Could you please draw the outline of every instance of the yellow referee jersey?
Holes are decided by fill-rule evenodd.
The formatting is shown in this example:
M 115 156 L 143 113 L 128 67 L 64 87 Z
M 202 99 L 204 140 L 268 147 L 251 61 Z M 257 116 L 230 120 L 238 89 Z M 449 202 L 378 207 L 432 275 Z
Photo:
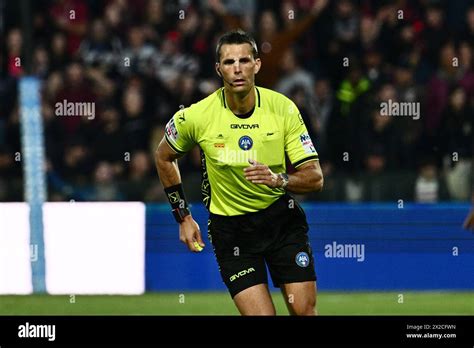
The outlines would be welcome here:
M 214 214 L 229 216 L 240 215 L 265 209 L 285 193 L 283 189 L 270 189 L 267 185 L 254 184 L 245 179 L 243 170 L 250 165 L 248 160 L 252 159 L 269 166 L 274 173 L 286 172 L 285 153 L 295 168 L 309 161 L 318 160 L 318 156 L 299 111 L 294 103 L 284 95 L 265 88 L 255 87 L 256 103 L 253 113 L 247 118 L 238 117 L 230 110 L 226 103 L 224 87 L 219 89 L 199 102 L 177 112 L 166 125 L 165 138 L 168 144 L 178 153 L 186 153 L 196 145 L 201 148 L 203 177 L 201 189 L 206 207 Z

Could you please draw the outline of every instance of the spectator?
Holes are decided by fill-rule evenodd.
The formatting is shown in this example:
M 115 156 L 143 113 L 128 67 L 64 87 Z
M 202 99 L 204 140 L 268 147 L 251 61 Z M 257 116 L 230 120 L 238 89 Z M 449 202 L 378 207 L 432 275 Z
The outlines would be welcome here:
M 112 165 L 105 161 L 100 161 L 94 171 L 94 183 L 91 190 L 87 195 L 88 200 L 97 201 L 119 201 L 124 199 L 124 198 L 117 183 L 115 181 L 114 171 Z
M 136 87 L 128 87 L 123 94 L 122 105 L 124 110 L 123 125 L 123 133 L 126 140 L 126 151 L 131 152 L 138 150 L 146 150 L 148 147 L 149 131 L 149 127 L 147 119 L 144 114 L 144 102 L 142 93 L 140 89 Z
M 154 64 L 156 75 L 159 79 L 169 90 L 173 90 L 177 83 L 181 74 L 189 74 L 193 76 L 199 72 L 199 66 L 196 59 L 183 53 L 180 51 L 181 35 L 178 31 L 169 32 L 164 39 L 161 45 L 159 53 L 154 58 Z
M 260 42 L 260 53 L 261 59 L 265 61 L 257 77 L 258 83 L 267 87 L 272 88 L 278 77 L 280 58 L 284 53 L 313 23 L 320 15 L 327 5 L 327 0 L 317 0 L 307 15 L 297 21 L 294 25 L 279 32 L 277 28 L 275 16 L 272 12 L 267 11 L 263 12 L 260 21 L 260 37 L 258 41 Z
M 49 56 L 48 52 L 45 48 L 41 46 L 37 46 L 34 51 L 33 54 L 33 64 L 32 62 L 33 74 L 34 74 L 41 79 L 45 79 L 48 76 L 50 68 Z
M 118 63 L 118 59 L 120 58 L 122 49 L 120 40 L 116 37 L 111 37 L 106 26 L 102 20 L 96 19 L 92 24 L 91 32 L 88 38 L 82 41 L 79 52 L 79 54 L 86 65 L 91 66 L 99 67 L 105 71 L 108 71 Z
M 133 74 L 138 74 L 151 75 L 153 71 L 151 67 L 153 58 L 157 53 L 154 47 L 146 42 L 145 37 L 145 33 L 143 27 L 139 25 L 137 25 L 130 28 L 128 32 L 128 44 L 123 51 L 122 57 L 119 63 L 119 68 L 121 73 L 126 76 Z
M 390 116 L 382 115 L 379 107 L 377 106 L 372 112 L 372 118 L 366 130 L 361 135 L 362 151 L 364 164 L 369 172 L 378 173 L 390 169 L 395 169 L 399 167 L 398 152 L 398 147 L 399 135 L 394 125 L 394 117 Z
M 311 100 L 314 92 L 314 79 L 310 72 L 304 70 L 300 65 L 293 49 L 288 49 L 283 55 L 281 61 L 281 78 L 276 84 L 275 89 L 279 92 L 288 95 L 291 90 L 298 86 L 302 87 L 304 92 L 304 96 L 306 100 Z
M 328 121 L 327 131 L 328 147 L 328 156 L 337 169 L 344 169 L 352 172 L 360 167 L 360 151 L 354 151 L 354 144 L 360 144 L 361 128 L 366 124 L 364 119 L 368 93 L 370 86 L 368 79 L 363 76 L 361 69 L 354 60 L 349 69 L 348 77 L 343 80 L 336 94 L 334 107 Z
M 67 53 L 72 56 L 76 54 L 82 40 L 86 34 L 87 30 L 88 12 L 89 12 L 87 2 L 83 0 L 55 0 L 50 8 L 50 15 L 57 29 L 65 33 L 67 37 L 66 41 L 67 43 Z
M 23 74 L 22 61 L 21 63 L 22 55 L 22 49 L 23 41 L 22 36 L 20 30 L 15 28 L 11 30 L 8 34 L 7 39 L 7 66 L 8 72 L 11 77 L 19 77 Z
M 315 103 L 316 127 L 316 135 L 315 137 L 316 147 L 322 153 L 327 153 L 328 143 L 328 132 L 330 115 L 332 114 L 334 105 L 334 97 L 329 80 L 325 79 L 316 80 L 315 87 L 314 97 Z
M 467 104 L 466 92 L 460 87 L 456 87 L 449 96 L 449 104 L 442 116 L 440 131 L 439 135 L 440 139 L 439 145 L 445 152 L 446 174 L 446 178 L 449 191 L 452 198 L 457 200 L 464 201 L 469 199 L 470 191 L 470 179 L 469 177 L 472 166 L 471 160 L 473 155 L 474 139 L 473 129 L 474 125 L 473 119 L 474 111 L 471 106 Z
M 374 49 L 370 49 L 364 53 L 363 57 L 364 61 L 363 61 L 365 69 L 365 74 L 369 81 L 371 86 L 375 89 L 379 88 L 382 84 L 388 82 L 389 78 L 387 72 L 384 70 L 382 62 L 382 57 L 380 52 Z
M 106 25 L 109 29 L 112 36 L 117 36 L 125 39 L 127 32 L 127 24 L 125 20 L 125 15 L 124 14 L 126 10 L 124 6 L 118 1 L 110 1 L 106 6 L 104 10 L 103 18 Z
M 67 65 L 70 60 L 69 53 L 68 55 L 67 49 L 66 36 L 61 32 L 55 32 L 52 38 L 50 50 L 51 52 L 50 61 L 51 59 L 51 69 L 55 71 L 63 69 Z
M 77 62 L 73 62 L 68 65 L 66 69 L 65 84 L 62 90 L 61 89 L 56 97 L 55 103 L 62 103 L 65 101 L 68 103 L 95 103 L 96 98 L 91 89 L 90 83 L 85 78 L 83 66 Z M 78 134 L 81 123 L 81 118 L 85 118 L 85 115 L 73 114 L 75 115 L 59 115 L 59 122 L 65 133 L 68 137 L 73 137 Z
M 306 126 L 311 139 L 317 139 L 316 132 L 317 134 L 317 122 L 316 115 L 312 111 L 308 102 L 305 86 L 301 85 L 295 85 L 286 95 L 293 100 L 297 107 Z
M 399 169 L 404 169 L 415 170 L 416 166 L 413 154 L 416 153 L 416 148 L 420 137 L 422 120 L 414 120 L 413 117 L 397 117 L 394 127 L 396 127 L 400 137 L 398 141 L 398 149 L 399 161 L 397 164 Z M 396 100 L 402 103 L 414 103 L 420 106 L 423 99 L 423 94 L 421 89 L 416 83 L 414 77 L 414 68 L 410 63 L 408 59 L 401 58 L 394 68 L 393 75 L 393 85 L 396 95 Z
M 89 180 L 89 176 L 93 168 L 93 162 L 90 150 L 85 142 L 80 139 L 75 140 L 71 140 L 66 144 L 61 165 L 57 170 L 58 173 L 64 181 L 72 185 L 82 187 L 88 184 Z
M 443 181 L 440 177 L 438 171 L 435 161 L 429 160 L 424 160 L 421 164 L 419 169 L 419 173 L 415 184 L 414 201 L 420 203 L 436 203 L 444 200 L 447 198 L 447 194 L 445 186 Z
M 448 39 L 448 33 L 445 26 L 445 22 L 444 14 L 441 7 L 438 5 L 434 4 L 429 6 L 426 10 L 425 14 L 426 18 L 426 26 L 422 33 L 423 37 L 423 42 L 425 43 L 424 58 L 435 68 L 437 61 L 437 54 L 440 50 L 443 45 Z
M 178 86 L 179 95 L 177 96 L 179 105 L 188 106 L 192 104 L 195 101 L 202 97 L 197 88 L 197 83 L 196 79 L 192 76 L 188 75 L 184 75 L 184 76 L 180 78 Z
M 337 92 L 337 98 L 339 102 L 340 109 L 339 111 L 342 116 L 346 116 L 350 113 L 365 94 L 369 91 L 370 87 L 370 83 L 368 79 L 363 75 L 361 68 L 353 57 L 353 61 L 350 66 L 348 73 L 348 77 L 343 80 Z
M 467 42 L 474 42 L 474 5 L 470 7 L 466 13 L 465 22 L 465 28 L 461 38 Z
M 365 49 L 371 49 L 375 47 L 376 42 L 375 42 L 379 34 L 382 23 L 379 17 L 375 17 L 367 15 L 363 15 L 361 19 L 360 26 L 360 36 L 361 46 Z
M 338 0 L 336 4 L 336 16 L 334 22 L 334 31 L 335 35 L 334 37 L 341 50 L 341 53 L 347 56 L 356 49 L 357 42 L 357 38 L 359 31 L 359 17 L 358 10 L 351 0 Z
M 474 73 L 466 70 L 463 66 L 459 66 L 458 58 L 456 53 L 454 44 L 449 42 L 441 48 L 439 67 L 437 72 L 429 82 L 427 87 L 425 128 L 426 132 L 429 137 L 433 136 L 438 130 L 441 119 L 441 114 L 448 104 L 449 87 L 462 86 L 465 90 L 468 96 L 474 96 Z
M 138 201 L 142 200 L 147 196 L 147 192 L 150 186 L 151 182 L 151 171 L 152 167 L 148 153 L 143 151 L 139 151 L 132 154 L 126 186 L 124 191 L 126 199 L 133 201 Z
M 169 6 L 165 6 L 165 0 L 148 0 L 143 15 L 142 13 L 143 18 L 144 30 L 145 36 L 147 41 L 151 43 L 156 47 L 158 47 L 160 42 L 163 40 L 165 34 L 172 29 L 172 25 L 169 14 Z
M 124 165 L 125 161 L 130 155 L 130 150 L 126 146 L 126 140 L 124 132 L 121 125 L 120 114 L 113 106 L 106 106 L 101 113 L 99 119 L 99 123 L 96 135 L 92 143 L 92 147 L 94 152 L 94 157 L 111 163 L 114 169 L 114 174 L 121 174 L 124 170 Z
M 414 80 L 414 71 L 413 67 L 408 60 L 402 58 L 394 68 L 394 86 L 396 90 L 398 98 L 401 102 L 420 102 L 422 96 L 419 88 L 416 84 Z

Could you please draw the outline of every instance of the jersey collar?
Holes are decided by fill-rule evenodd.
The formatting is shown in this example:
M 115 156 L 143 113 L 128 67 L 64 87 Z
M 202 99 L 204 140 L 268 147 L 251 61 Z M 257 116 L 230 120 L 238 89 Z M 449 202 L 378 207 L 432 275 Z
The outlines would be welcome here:
M 259 90 L 255 85 L 254 87 L 256 92 L 257 100 L 257 107 L 261 108 L 261 99 Z M 221 91 L 222 100 L 224 108 L 227 108 L 225 96 L 224 87 L 223 88 L 222 86 Z

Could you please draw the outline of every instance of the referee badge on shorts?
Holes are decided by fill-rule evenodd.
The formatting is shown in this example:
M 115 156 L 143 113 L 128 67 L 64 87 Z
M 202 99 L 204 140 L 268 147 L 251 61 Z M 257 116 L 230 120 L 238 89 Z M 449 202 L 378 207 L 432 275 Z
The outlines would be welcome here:
M 296 262 L 298 266 L 305 268 L 305 267 L 309 266 L 310 262 L 310 260 L 308 254 L 305 252 L 300 252 L 296 255 L 295 259 L 295 263 Z
M 239 146 L 242 150 L 246 151 L 251 149 L 253 145 L 253 141 L 251 137 L 247 136 L 242 136 L 239 140 L 238 142 Z

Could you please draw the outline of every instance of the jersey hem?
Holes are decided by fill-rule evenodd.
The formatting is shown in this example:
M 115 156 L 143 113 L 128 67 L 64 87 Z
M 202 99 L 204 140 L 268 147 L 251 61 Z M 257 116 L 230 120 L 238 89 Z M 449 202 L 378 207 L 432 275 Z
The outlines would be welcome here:
M 228 215 L 222 213 L 216 213 L 212 211 L 212 207 L 209 208 L 209 214 L 224 217 L 230 217 L 241 216 L 251 214 L 255 214 L 262 211 L 267 209 L 276 202 L 287 193 L 285 191 L 281 191 L 275 198 L 275 200 L 274 200 L 265 207 L 253 211 L 249 211 L 241 212 L 237 214 Z

